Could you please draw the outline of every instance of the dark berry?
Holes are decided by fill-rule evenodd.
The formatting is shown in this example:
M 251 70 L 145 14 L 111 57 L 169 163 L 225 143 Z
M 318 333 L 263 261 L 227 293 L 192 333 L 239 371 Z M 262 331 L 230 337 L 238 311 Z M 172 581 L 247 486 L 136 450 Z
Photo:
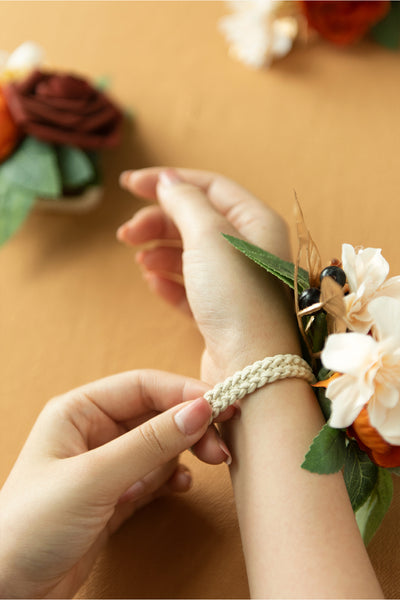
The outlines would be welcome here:
M 310 306 L 319 302 L 320 298 L 320 290 L 317 288 L 310 288 L 305 290 L 300 294 L 299 299 L 299 309 L 302 310 Z
M 346 281 L 346 276 L 344 271 L 340 267 L 334 266 L 327 266 L 321 273 L 320 278 L 321 282 L 323 278 L 328 276 L 334 279 L 339 285 L 343 287 L 345 285 Z

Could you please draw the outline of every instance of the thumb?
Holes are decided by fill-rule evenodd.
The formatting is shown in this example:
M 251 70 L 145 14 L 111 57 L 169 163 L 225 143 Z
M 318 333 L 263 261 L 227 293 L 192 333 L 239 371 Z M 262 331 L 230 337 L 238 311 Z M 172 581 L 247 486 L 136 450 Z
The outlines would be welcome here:
M 216 232 L 235 233 L 233 228 L 222 214 L 217 211 L 210 201 L 206 193 L 199 187 L 182 180 L 174 170 L 170 169 L 160 172 L 157 193 L 159 203 L 169 217 L 173 220 L 181 235 L 185 249 L 196 248 L 211 234 L 214 239 Z
M 88 462 L 87 467 L 91 481 L 95 486 L 99 484 L 103 493 L 115 500 L 133 484 L 158 467 L 168 462 L 193 445 L 204 435 L 210 422 L 212 410 L 208 402 L 203 397 L 174 407 L 148 420 L 139 426 L 102 446 L 88 452 L 86 456 Z

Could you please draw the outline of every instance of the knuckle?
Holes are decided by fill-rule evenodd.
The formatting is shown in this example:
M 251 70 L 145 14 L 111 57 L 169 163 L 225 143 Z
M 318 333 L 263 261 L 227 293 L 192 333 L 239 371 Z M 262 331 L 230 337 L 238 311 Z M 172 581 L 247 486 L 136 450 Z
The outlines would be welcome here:
M 139 433 L 142 439 L 143 443 L 153 454 L 155 450 L 160 454 L 166 454 L 166 448 L 164 444 L 161 440 L 161 436 L 159 430 L 150 420 L 145 423 L 139 427 Z

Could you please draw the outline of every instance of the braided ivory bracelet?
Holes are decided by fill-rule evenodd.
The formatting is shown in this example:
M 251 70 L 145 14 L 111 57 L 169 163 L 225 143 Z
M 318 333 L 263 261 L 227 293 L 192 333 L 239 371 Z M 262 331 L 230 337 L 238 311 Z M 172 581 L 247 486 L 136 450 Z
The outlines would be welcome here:
M 289 378 L 301 378 L 311 383 L 316 382 L 311 368 L 306 361 L 297 355 L 287 354 L 283 355 L 281 354 L 258 361 L 237 372 L 221 383 L 219 383 L 211 390 L 205 393 L 204 397 L 209 403 L 213 410 L 212 419 L 214 419 L 229 406 L 246 395 L 267 384 L 280 379 Z

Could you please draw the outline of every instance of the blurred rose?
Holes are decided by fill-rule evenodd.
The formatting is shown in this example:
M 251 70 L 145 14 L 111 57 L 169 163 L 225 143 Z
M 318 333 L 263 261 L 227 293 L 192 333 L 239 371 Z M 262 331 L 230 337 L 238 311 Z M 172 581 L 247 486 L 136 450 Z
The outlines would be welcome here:
M 321 36 L 338 45 L 346 45 L 361 39 L 370 29 L 373 25 L 384 17 L 390 8 L 390 1 L 357 0 L 353 1 L 337 1 L 303 0 L 300 4 L 310 26 L 317 31 Z
M 34 70 L 24 81 L 13 82 L 3 88 L 11 112 L 16 122 L 25 133 L 46 142 L 76 146 L 85 149 L 95 149 L 114 146 L 119 142 L 122 113 L 104 94 L 93 87 L 84 79 L 76 76 Z
M 18 129 L 10 113 L 2 89 L 0 87 L 0 161 L 3 161 L 12 151 L 18 140 L 19 134 Z

